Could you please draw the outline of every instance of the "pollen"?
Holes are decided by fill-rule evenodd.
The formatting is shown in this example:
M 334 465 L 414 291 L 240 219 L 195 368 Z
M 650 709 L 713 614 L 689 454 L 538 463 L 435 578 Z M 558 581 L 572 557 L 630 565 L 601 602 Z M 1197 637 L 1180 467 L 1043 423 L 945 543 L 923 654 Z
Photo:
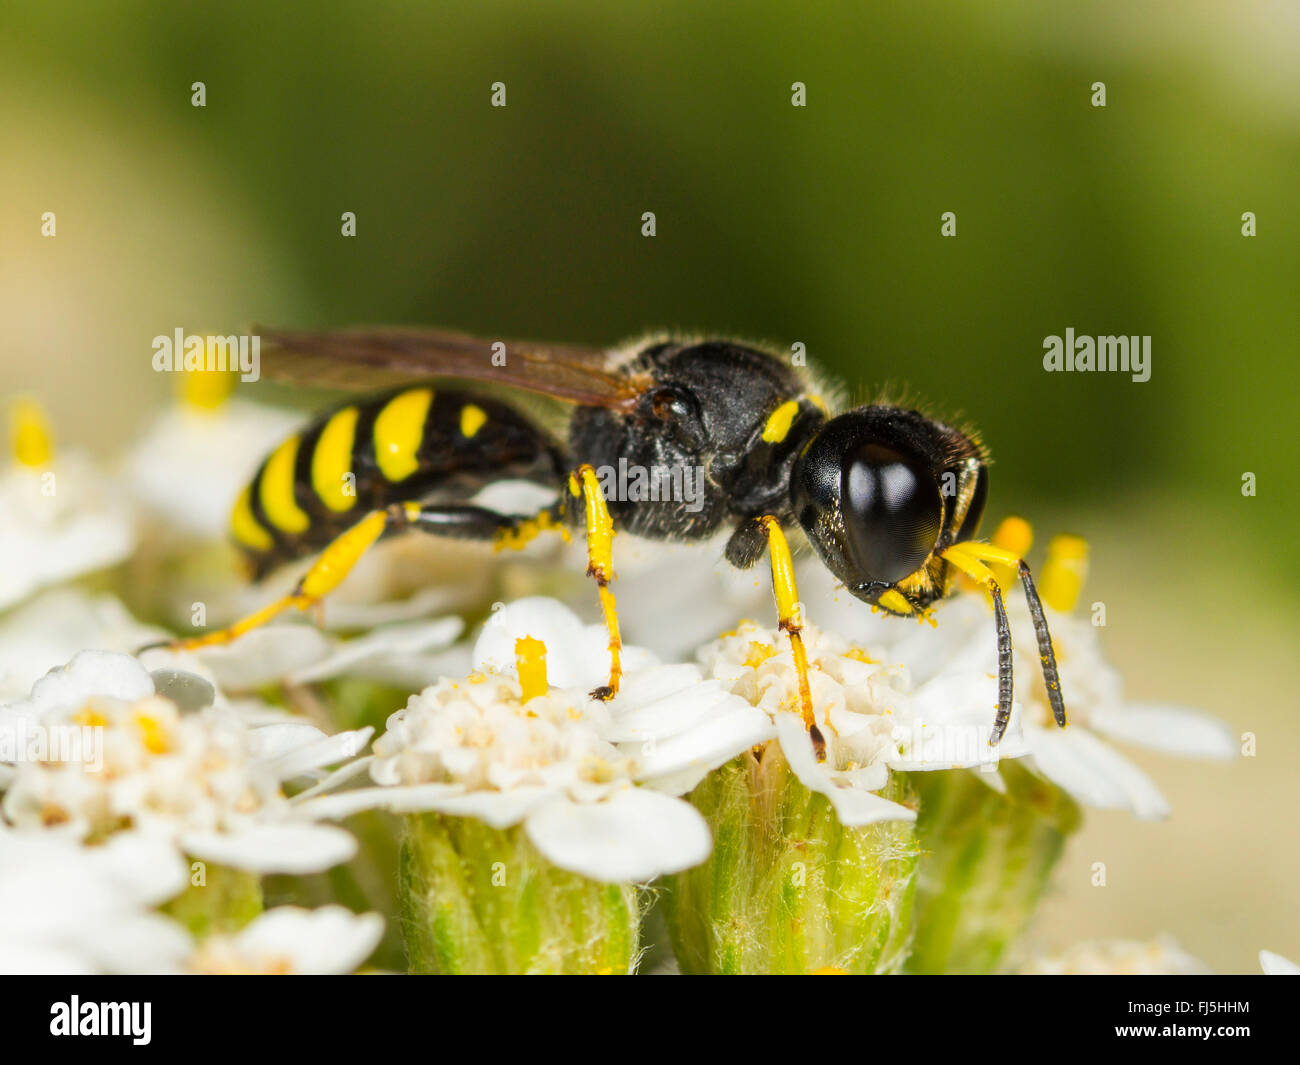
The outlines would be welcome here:
M 1071 535 L 1058 535 L 1051 540 L 1039 587 L 1041 599 L 1054 610 L 1064 613 L 1074 608 L 1087 576 L 1089 549 L 1087 541 L 1080 537 Z
M 543 641 L 527 636 L 517 638 L 515 645 L 516 665 L 522 692 L 522 701 L 526 703 L 537 696 L 544 695 L 549 689 L 546 662 L 546 647 Z
M 180 375 L 179 386 L 182 400 L 186 406 L 196 410 L 211 412 L 223 406 L 232 393 L 238 377 L 229 371 L 201 369 L 187 371 Z
M 138 711 L 134 715 L 134 722 L 141 735 L 142 741 L 145 747 L 150 753 L 158 755 L 166 753 L 169 748 L 169 738 L 165 726 L 154 717 L 148 714 Z
M 12 453 L 18 464 L 32 468 L 40 468 L 49 464 L 53 457 L 53 437 L 44 410 L 37 402 L 29 398 L 21 398 L 14 403 L 11 410 L 11 435 Z

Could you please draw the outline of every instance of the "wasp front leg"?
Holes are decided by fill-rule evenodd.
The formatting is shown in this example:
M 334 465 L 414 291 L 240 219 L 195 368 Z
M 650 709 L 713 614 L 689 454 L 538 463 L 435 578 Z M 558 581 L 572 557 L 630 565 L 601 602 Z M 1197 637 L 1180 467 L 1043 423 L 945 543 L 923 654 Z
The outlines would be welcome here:
M 803 721 L 808 731 L 818 762 L 826 759 L 826 742 L 814 715 L 807 656 L 802 637 L 802 607 L 798 598 L 792 556 L 780 522 L 776 517 L 768 515 L 756 518 L 740 526 L 729 541 L 726 551 L 727 559 L 739 568 L 748 568 L 757 562 L 765 547 L 770 559 L 773 589 L 777 604 L 779 627 L 790 639 Z
M 569 476 L 568 491 L 573 499 L 582 501 L 586 531 L 588 558 L 587 574 L 596 581 L 607 632 L 610 661 L 608 683 L 590 693 L 594 699 L 608 700 L 617 694 L 622 677 L 621 656 L 622 645 L 615 599 L 610 584 L 614 578 L 612 555 L 614 527 L 596 472 L 591 465 L 583 465 Z

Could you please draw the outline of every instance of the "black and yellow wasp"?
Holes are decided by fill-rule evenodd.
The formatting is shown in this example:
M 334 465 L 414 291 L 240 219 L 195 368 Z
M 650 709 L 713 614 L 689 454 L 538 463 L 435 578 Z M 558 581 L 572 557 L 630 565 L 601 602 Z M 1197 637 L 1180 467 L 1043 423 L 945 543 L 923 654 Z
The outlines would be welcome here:
M 290 595 L 221 631 L 183 642 L 190 647 L 230 641 L 290 608 L 307 609 L 335 588 L 366 549 L 385 535 L 404 530 L 518 546 L 546 529 L 586 528 L 590 575 L 597 583 L 609 636 L 610 680 L 592 696 L 607 699 L 619 690 L 621 645 L 611 581 L 613 528 L 654 539 L 700 540 L 730 528 L 725 558 L 743 569 L 769 554 L 780 624 L 791 640 L 804 718 L 820 758 L 826 748 L 814 717 L 787 531 L 800 530 L 835 577 L 857 598 L 896 616 L 919 616 L 964 574 L 987 587 L 994 609 L 999 664 L 998 701 L 990 744 L 1001 740 L 1012 709 L 1011 631 L 993 566 L 1019 573 L 1031 609 L 1048 697 L 1059 725 L 1065 716 L 1051 640 L 1029 569 L 1016 553 L 976 540 L 988 489 L 986 454 L 975 436 L 900 406 L 877 404 L 833 413 L 814 391 L 810 375 L 777 355 L 727 340 L 654 339 L 612 350 L 484 340 L 445 331 L 383 330 L 304 332 L 261 330 L 266 376 L 326 386 L 390 390 L 329 412 L 280 445 L 265 461 L 234 507 L 232 533 L 260 576 L 283 562 L 321 553 Z M 678 501 L 606 500 L 595 471 L 622 461 L 645 469 L 703 469 L 703 499 L 689 507 Z M 557 500 L 536 515 L 503 514 L 465 501 L 487 484 L 508 477 L 556 488 Z M 463 382 L 479 381 L 544 395 L 571 405 L 566 440 L 549 432 L 517 405 Z

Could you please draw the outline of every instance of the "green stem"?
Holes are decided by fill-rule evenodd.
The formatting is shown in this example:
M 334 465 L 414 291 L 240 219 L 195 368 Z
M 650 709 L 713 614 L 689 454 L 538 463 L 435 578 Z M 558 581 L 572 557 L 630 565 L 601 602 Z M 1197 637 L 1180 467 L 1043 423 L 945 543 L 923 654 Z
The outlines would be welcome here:
M 1004 760 L 999 770 L 1007 792 L 1002 795 L 977 778 L 975 771 L 955 770 L 910 774 L 921 805 L 917 828 L 923 851 L 918 874 L 916 936 L 906 970 L 913 973 L 988 973 L 997 970 L 1008 947 L 1021 936 L 1031 919 L 1068 837 L 1080 824 L 1079 809 L 1066 794 L 1014 762 Z
M 689 796 L 713 829 L 715 846 L 709 862 L 665 880 L 665 917 L 681 969 L 692 974 L 809 973 L 829 969 L 858 974 L 893 972 L 901 967 L 909 941 L 913 874 L 918 852 L 910 822 L 887 822 L 855 828 L 841 826 L 827 798 L 807 790 L 791 772 L 777 744 L 771 743 L 759 759 L 749 752 L 710 774 Z M 882 793 L 896 801 L 906 794 L 900 779 Z
M 633 885 L 600 883 L 554 867 L 531 845 L 520 826 L 500 831 L 473 819 L 426 814 L 407 817 L 400 869 L 403 929 L 412 973 L 518 974 L 523 973 L 594 973 L 627 974 L 636 962 L 639 939 L 640 899 Z

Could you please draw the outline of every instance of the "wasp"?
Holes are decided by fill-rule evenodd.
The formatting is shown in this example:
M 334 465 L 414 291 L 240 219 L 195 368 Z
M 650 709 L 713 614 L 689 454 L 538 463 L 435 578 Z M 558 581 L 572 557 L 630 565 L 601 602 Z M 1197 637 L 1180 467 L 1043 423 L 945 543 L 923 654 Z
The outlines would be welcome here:
M 1030 606 L 1047 694 L 1058 725 L 1066 720 L 1051 638 L 1030 570 L 1019 553 L 977 539 L 988 492 L 988 456 L 977 435 L 899 405 L 880 403 L 836 411 L 816 391 L 811 374 L 773 353 L 729 340 L 654 338 L 610 350 L 520 342 L 493 342 L 447 331 L 391 329 L 313 332 L 262 330 L 264 372 L 268 377 L 355 390 L 388 386 L 388 390 L 331 410 L 285 441 L 265 460 L 234 506 L 231 532 L 259 576 L 288 561 L 320 553 L 290 594 L 225 629 L 178 643 L 189 648 L 231 641 L 288 610 L 311 608 L 336 587 L 364 552 L 381 538 L 405 530 L 518 547 L 546 530 L 582 530 L 609 637 L 610 677 L 592 696 L 608 700 L 619 689 L 621 643 L 612 582 L 614 528 L 647 538 L 699 541 L 730 529 L 724 556 L 735 567 L 750 568 L 768 555 L 780 626 L 791 642 L 802 714 L 818 758 L 825 758 L 825 742 L 814 716 L 788 532 L 801 535 L 852 596 L 892 615 L 919 618 L 964 575 L 986 588 L 992 602 L 998 654 L 998 696 L 990 744 L 998 744 L 1010 719 L 1013 691 L 1011 634 L 997 572 L 1017 573 Z M 623 462 L 651 469 L 703 469 L 702 499 L 683 502 L 606 499 L 595 471 Z M 481 488 L 500 479 L 522 479 L 556 489 L 555 501 L 536 514 L 506 514 L 468 502 Z M 506 393 L 473 386 L 477 381 L 559 400 L 568 412 L 567 433 L 553 433 Z

